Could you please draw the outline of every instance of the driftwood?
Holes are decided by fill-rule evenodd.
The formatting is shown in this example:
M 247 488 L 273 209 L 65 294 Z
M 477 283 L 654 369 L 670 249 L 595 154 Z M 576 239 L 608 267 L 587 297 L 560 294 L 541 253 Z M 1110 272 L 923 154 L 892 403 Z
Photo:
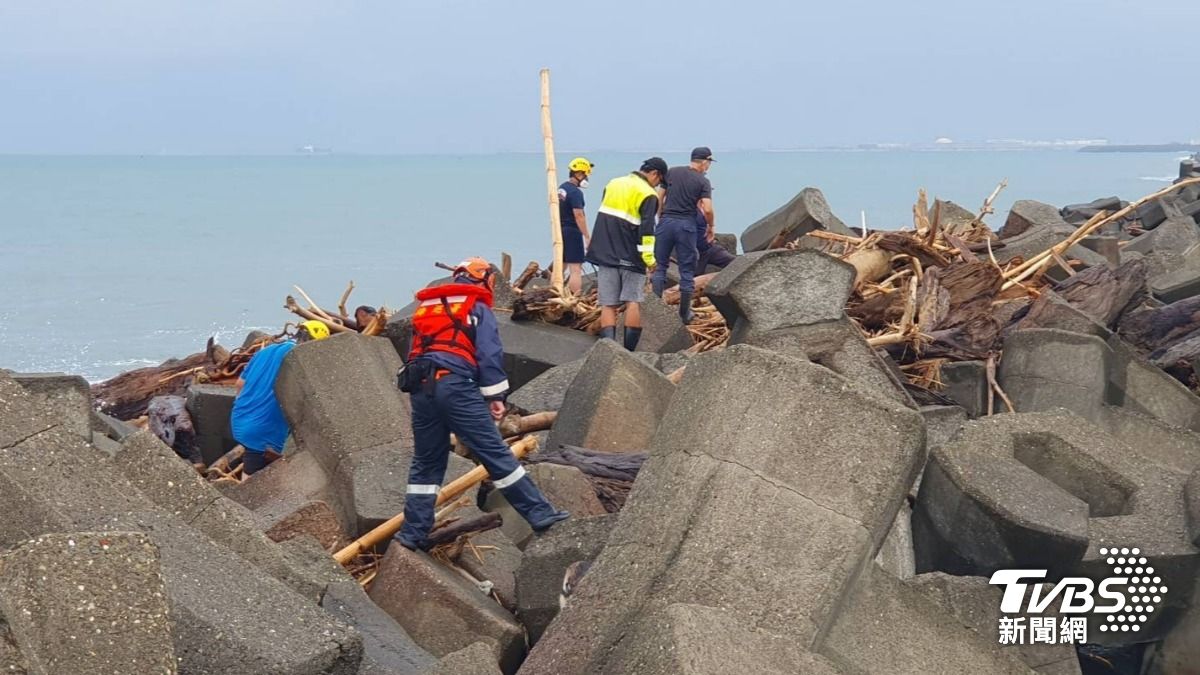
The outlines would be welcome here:
M 546 462 L 574 466 L 587 475 L 632 482 L 649 454 L 642 452 L 626 452 L 618 453 L 597 451 L 570 445 L 563 445 L 560 449 L 541 452 L 529 461 L 537 463 Z
M 233 473 L 238 466 L 240 466 L 245 450 L 243 446 L 239 444 L 208 466 L 206 473 L 206 478 L 210 480 L 214 480 L 225 477 Z
M 184 394 L 193 374 L 207 366 L 215 366 L 208 352 L 202 352 L 180 359 L 171 359 L 157 366 L 142 368 L 126 372 L 103 382 L 91 385 L 91 393 L 99 411 L 121 420 L 129 420 L 146 414 L 147 405 L 156 396 Z
M 546 411 L 523 416 L 516 414 L 510 414 L 504 417 L 499 424 L 499 429 L 502 436 L 506 438 L 549 429 L 555 421 L 558 413 L 554 411 Z
M 1135 259 L 1124 263 L 1115 269 L 1100 265 L 1088 268 L 1056 285 L 1053 290 L 1074 307 L 1109 328 L 1115 327 L 1125 313 L 1139 304 L 1145 297 L 1147 273 L 1145 262 L 1141 259 Z
M 714 272 L 700 275 L 694 277 L 694 284 L 693 299 L 702 297 L 707 286 L 719 273 Z M 680 292 L 677 286 L 665 290 L 663 294 L 663 300 L 669 305 L 678 305 L 680 301 Z
M 536 261 L 530 261 L 519 277 L 513 283 L 513 287 L 519 290 L 523 290 L 532 279 L 537 276 L 540 270 L 539 265 Z
M 1123 339 L 1140 351 L 1147 353 L 1165 349 L 1176 343 L 1187 339 L 1200 328 L 1200 296 L 1193 296 L 1156 309 L 1143 309 L 1132 312 L 1121 319 L 1118 325 L 1118 331 Z
M 431 546 L 435 546 L 456 541 L 461 536 L 473 533 L 482 532 L 500 527 L 503 519 L 499 513 L 484 513 L 480 516 L 472 519 L 463 520 L 455 518 L 447 519 L 443 525 L 439 525 L 429 533 L 428 540 Z

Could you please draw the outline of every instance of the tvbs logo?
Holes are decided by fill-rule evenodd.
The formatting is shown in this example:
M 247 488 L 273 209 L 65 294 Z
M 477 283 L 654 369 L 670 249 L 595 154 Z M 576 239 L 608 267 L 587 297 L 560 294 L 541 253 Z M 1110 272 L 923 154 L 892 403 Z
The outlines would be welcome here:
M 1115 574 L 1096 582 L 1086 577 L 1066 577 L 1052 585 L 1046 582 L 1047 569 L 1012 569 L 995 571 L 988 583 L 1004 587 L 1001 610 L 1004 615 L 999 621 L 998 630 L 1000 644 L 1077 644 L 1087 641 L 1087 614 L 1107 617 L 1098 629 L 1103 632 L 1137 632 L 1161 604 L 1167 588 L 1138 548 L 1101 548 L 1099 552 L 1113 568 Z M 1038 615 L 1051 610 L 1059 616 L 1012 617 L 1006 615 L 1021 614 Z

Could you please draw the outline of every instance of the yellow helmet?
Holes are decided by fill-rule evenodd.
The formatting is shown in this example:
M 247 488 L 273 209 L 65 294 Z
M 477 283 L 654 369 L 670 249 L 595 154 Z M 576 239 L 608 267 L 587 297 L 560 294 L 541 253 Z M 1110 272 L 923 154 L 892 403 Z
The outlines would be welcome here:
M 577 157 L 572 159 L 568 166 L 570 172 L 582 172 L 589 177 L 595 165 L 587 159 L 583 157 Z
M 330 332 L 328 326 L 321 321 L 313 320 L 309 320 L 301 323 L 299 327 L 305 329 L 312 339 L 318 341 L 330 337 Z

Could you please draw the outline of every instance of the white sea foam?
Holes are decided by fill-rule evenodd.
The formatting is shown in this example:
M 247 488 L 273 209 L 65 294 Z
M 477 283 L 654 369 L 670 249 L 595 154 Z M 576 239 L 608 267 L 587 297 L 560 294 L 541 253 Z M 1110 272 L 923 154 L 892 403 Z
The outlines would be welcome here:
M 1176 176 L 1169 175 L 1167 176 L 1139 176 L 1138 178 L 1139 180 L 1156 182 L 1171 182 L 1175 180 Z

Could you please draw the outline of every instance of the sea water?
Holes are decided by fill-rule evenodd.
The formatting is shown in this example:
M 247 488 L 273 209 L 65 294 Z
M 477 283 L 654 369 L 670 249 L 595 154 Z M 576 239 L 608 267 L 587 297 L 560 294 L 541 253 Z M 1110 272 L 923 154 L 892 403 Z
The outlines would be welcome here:
M 200 351 L 210 336 L 233 348 L 251 328 L 277 332 L 294 317 L 283 309 L 284 298 L 298 285 L 331 311 L 350 279 L 357 285 L 348 305 L 403 306 L 426 281 L 445 274 L 432 265 L 478 254 L 498 262 L 500 251 L 511 253 L 517 272 L 530 260 L 550 261 L 550 233 L 544 164 L 539 154 L 448 156 L 346 156 L 333 154 L 266 157 L 82 157 L 0 156 L 0 367 L 21 371 L 66 371 L 97 381 L 127 370 Z M 887 229 L 910 226 L 918 187 L 975 211 L 1002 178 L 1010 181 L 988 223 L 998 228 L 1015 199 L 1034 199 L 1058 205 L 1114 195 L 1131 200 L 1164 186 L 1177 172 L 1178 158 L 1170 154 L 1098 154 L 1063 151 L 885 151 L 719 152 L 711 172 L 718 231 L 738 233 L 809 185 L 822 189 L 835 213 L 848 224 Z M 636 168 L 649 153 L 589 153 L 596 166 L 586 197 L 590 222 L 606 180 Z M 672 165 L 686 162 L 685 153 L 661 153 Z M 557 163 L 564 168 L 571 155 L 563 153 Z

